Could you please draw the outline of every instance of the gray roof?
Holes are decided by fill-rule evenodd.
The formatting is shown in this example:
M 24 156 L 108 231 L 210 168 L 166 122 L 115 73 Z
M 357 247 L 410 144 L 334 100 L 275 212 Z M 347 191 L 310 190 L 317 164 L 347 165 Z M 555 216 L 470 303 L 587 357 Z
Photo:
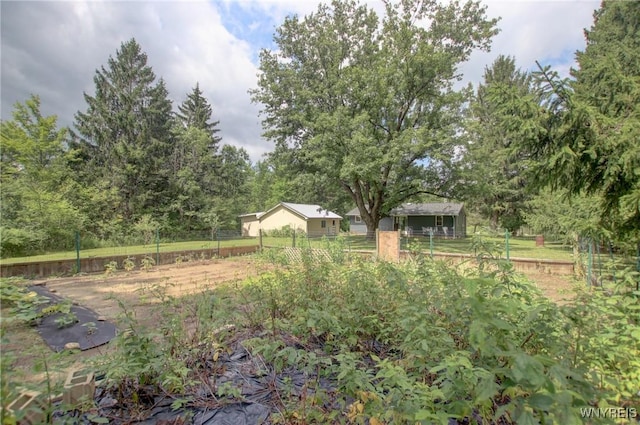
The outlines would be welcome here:
M 275 207 L 265 213 L 266 214 L 277 207 L 279 205 L 281 205 L 290 210 L 297 213 L 306 219 L 317 218 L 342 219 L 342 217 L 317 205 L 305 204 L 298 204 L 285 202 L 281 202 Z
M 429 203 L 417 204 L 407 203 L 400 206 L 389 211 L 391 216 L 420 216 L 443 215 L 458 216 L 463 208 L 463 203 Z
M 359 216 L 361 215 L 358 207 L 355 207 L 355 208 L 351 210 L 344 215 L 348 216 Z

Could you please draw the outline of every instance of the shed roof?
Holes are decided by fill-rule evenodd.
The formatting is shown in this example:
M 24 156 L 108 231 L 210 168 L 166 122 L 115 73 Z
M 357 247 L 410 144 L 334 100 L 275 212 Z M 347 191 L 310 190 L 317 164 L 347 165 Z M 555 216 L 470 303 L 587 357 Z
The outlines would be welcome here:
M 301 216 L 305 219 L 323 218 L 324 219 L 342 219 L 342 217 L 328 210 L 322 208 L 321 206 L 313 204 L 299 204 L 284 202 L 282 202 L 277 205 L 264 213 L 264 215 L 268 214 L 279 206 L 282 206 L 287 209 Z
M 263 212 L 259 212 L 255 213 L 248 213 L 239 215 L 238 217 L 242 218 L 245 217 L 249 217 L 254 216 L 257 218 L 258 218 L 265 213 Z
M 450 215 L 455 216 L 459 215 L 463 208 L 463 203 L 429 203 L 417 204 L 407 203 L 400 206 L 389 211 L 391 216 L 420 216 L 443 215 Z

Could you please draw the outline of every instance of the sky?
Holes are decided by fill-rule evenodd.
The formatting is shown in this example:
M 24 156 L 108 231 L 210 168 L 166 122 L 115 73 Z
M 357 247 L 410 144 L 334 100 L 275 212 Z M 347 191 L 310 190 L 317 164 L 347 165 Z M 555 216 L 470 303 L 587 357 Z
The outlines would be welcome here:
M 133 38 L 141 45 L 156 76 L 165 80 L 175 111 L 197 83 L 213 108 L 213 119 L 218 121 L 223 143 L 243 147 L 255 162 L 274 146 L 262 137 L 260 106 L 251 102 L 248 90 L 256 88 L 260 49 L 275 49 L 273 34 L 286 16 L 297 14 L 301 17 L 314 11 L 320 0 L 303 0 L 127 1 L 2 1 L 0 2 L 1 120 L 11 119 L 14 103 L 26 101 L 32 93 L 40 96 L 43 116 L 56 115 L 60 126 L 73 126 L 75 112 L 87 110 L 84 94 L 95 95 L 95 70 L 107 65 L 108 58 L 115 56 L 122 43 Z M 500 17 L 500 32 L 493 40 L 490 53 L 476 52 L 460 68 L 464 75 L 464 83 L 479 83 L 485 68 L 500 54 L 515 56 L 518 67 L 527 70 L 536 69 L 535 60 L 550 66 L 566 77 L 574 64 L 575 52 L 585 48 L 583 29 L 593 25 L 593 11 L 599 7 L 599 0 L 511 1 L 483 0 L 489 17 Z M 367 3 L 382 14 L 382 0 L 371 0 Z

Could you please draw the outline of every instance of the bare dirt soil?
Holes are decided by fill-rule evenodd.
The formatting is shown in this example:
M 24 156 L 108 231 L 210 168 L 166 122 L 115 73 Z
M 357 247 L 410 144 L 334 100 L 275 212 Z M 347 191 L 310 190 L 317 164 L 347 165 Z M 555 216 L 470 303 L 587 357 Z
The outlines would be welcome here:
M 129 272 L 119 271 L 109 275 L 105 274 L 44 279 L 32 281 L 34 285 L 42 284 L 60 296 L 95 311 L 106 319 L 115 322 L 122 310 L 118 303 L 122 302 L 126 307 L 135 309 L 138 320 L 145 325 L 153 322 L 152 310 L 158 299 L 149 296 L 151 288 L 160 287 L 165 294 L 175 297 L 201 292 L 224 283 L 243 280 L 251 276 L 256 276 L 267 269 L 266 265 L 254 257 L 247 256 L 216 260 L 200 261 L 153 267 L 150 271 L 137 270 Z M 571 290 L 576 285 L 571 277 L 533 271 L 526 274 L 552 301 L 563 303 L 572 297 Z
M 119 271 L 109 275 L 105 274 L 36 280 L 32 284 L 42 284 L 62 297 L 69 299 L 93 310 L 108 320 L 115 320 L 121 311 L 117 301 L 121 301 L 126 307 L 135 307 L 138 318 L 143 319 L 146 315 L 143 310 L 152 306 L 155 300 L 148 296 L 149 290 L 154 287 L 161 287 L 165 294 L 174 297 L 201 292 L 225 282 L 240 281 L 252 276 L 257 276 L 260 270 L 265 270 L 254 257 L 235 257 L 227 259 L 191 262 L 153 267 L 149 271 L 137 270 L 129 272 Z
M 40 279 L 25 282 L 25 285 L 43 285 L 61 297 L 84 307 L 90 308 L 105 319 L 117 324 L 119 315 L 123 312 L 117 301 L 121 301 L 126 308 L 133 310 L 139 323 L 148 326 L 153 326 L 158 298 L 150 296 L 150 288 L 161 287 L 164 294 L 176 297 L 201 292 L 221 284 L 244 280 L 248 277 L 255 276 L 268 268 L 253 257 L 231 257 L 233 258 L 191 262 L 153 267 L 149 270 L 120 271 L 110 274 L 91 274 L 69 277 Z M 36 382 L 42 380 L 42 373 L 33 373 L 33 365 L 40 362 L 52 354 L 50 349 L 39 336 L 36 329 L 23 324 L 5 325 L 5 339 L 2 345 L 2 352 L 20 353 L 12 365 L 22 376 L 23 381 Z M 61 369 L 54 380 L 64 379 L 66 371 L 81 365 L 84 359 L 110 352 L 109 344 L 88 350 L 67 355 L 62 358 L 57 357 L 52 369 Z
M 571 300 L 575 295 L 573 290 L 577 284 L 575 280 L 572 276 L 562 275 L 556 275 L 548 273 L 538 272 L 529 272 L 525 274 L 549 299 L 559 304 L 564 304 Z

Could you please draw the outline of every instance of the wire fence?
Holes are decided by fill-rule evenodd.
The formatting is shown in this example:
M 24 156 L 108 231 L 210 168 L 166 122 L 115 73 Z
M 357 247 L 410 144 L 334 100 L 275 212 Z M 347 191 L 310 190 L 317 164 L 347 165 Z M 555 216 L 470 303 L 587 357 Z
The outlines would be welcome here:
M 508 232 L 482 235 L 483 243 L 482 249 L 489 250 L 496 255 L 507 259 L 511 257 L 540 258 L 571 261 L 571 247 L 561 242 L 555 241 L 545 241 L 543 237 L 514 237 Z M 339 241 L 347 251 L 376 251 L 376 232 L 328 234 L 321 232 L 290 232 L 286 234 L 266 231 L 261 233 L 261 245 L 268 248 L 273 247 L 298 247 L 321 248 L 328 243 Z M 478 254 L 478 247 L 474 242 L 475 238 L 471 236 L 462 237 L 443 232 L 438 232 L 434 230 L 428 233 L 400 231 L 400 250 L 407 251 L 413 250 L 428 253 L 445 253 Z
M 575 272 L 576 276 L 586 281 L 587 285 L 603 287 L 608 284 L 634 284 L 636 291 L 640 290 L 640 242 L 638 242 L 635 252 L 628 248 L 624 250 L 609 241 L 590 238 L 579 238 L 575 251 Z
M 68 260 L 76 260 L 76 271 L 82 271 L 81 260 L 94 258 L 125 257 L 145 257 L 160 265 L 160 255 L 170 253 L 187 253 L 199 258 L 216 256 L 226 249 L 253 246 L 253 252 L 263 248 L 283 248 L 287 247 L 316 249 L 339 248 L 350 252 L 365 251 L 376 252 L 376 232 L 357 233 L 319 231 L 314 233 L 289 230 L 260 231 L 258 235 L 249 236 L 236 229 L 214 229 L 177 233 L 164 232 L 159 229 L 149 229 L 148 231 L 118 236 L 109 241 L 98 241 L 89 234 L 75 233 L 75 250 L 50 253 L 27 257 L 3 259 L 3 264 Z M 514 258 L 532 258 L 573 263 L 576 275 L 591 285 L 601 285 L 607 282 L 616 282 L 621 270 L 634 270 L 640 274 L 640 245 L 636 253 L 620 252 L 619 248 L 608 242 L 585 238 L 580 238 L 577 244 L 545 240 L 544 236 L 514 237 L 507 231 L 462 237 L 432 229 L 426 231 L 414 232 L 400 231 L 400 250 L 421 252 L 427 255 L 441 253 L 478 255 L 479 248 L 507 260 Z
M 25 262 L 49 261 L 74 259 L 78 262 L 83 259 L 128 256 L 148 256 L 157 261 L 160 254 L 174 252 L 182 252 L 203 250 L 216 251 L 227 248 L 258 245 L 258 238 L 244 236 L 237 230 L 217 230 L 213 231 L 201 230 L 189 232 L 183 232 L 179 234 L 163 232 L 158 229 L 153 229 L 148 232 L 122 235 L 118 235 L 107 241 L 97 239 L 90 234 L 75 232 L 74 250 L 53 252 L 25 257 L 4 258 L 1 263 L 6 264 Z

